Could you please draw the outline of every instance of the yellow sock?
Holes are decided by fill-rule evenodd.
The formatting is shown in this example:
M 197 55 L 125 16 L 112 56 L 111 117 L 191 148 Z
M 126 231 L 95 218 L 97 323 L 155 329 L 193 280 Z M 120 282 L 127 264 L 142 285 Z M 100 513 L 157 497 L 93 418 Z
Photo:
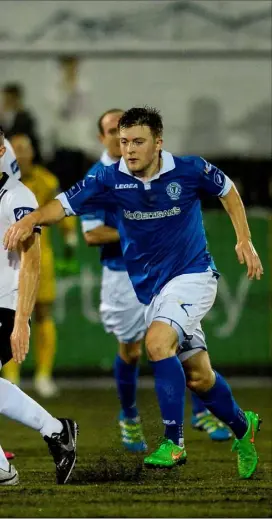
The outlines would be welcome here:
M 17 385 L 19 385 L 20 381 L 20 365 L 16 363 L 15 363 L 13 359 L 11 359 L 7 364 L 3 366 L 2 370 L 2 374 L 4 378 Z
M 40 322 L 35 322 L 35 341 L 36 363 L 36 377 L 50 377 L 52 374 L 53 365 L 55 356 L 56 346 L 56 327 L 54 321 L 51 317 L 47 317 L 47 318 Z

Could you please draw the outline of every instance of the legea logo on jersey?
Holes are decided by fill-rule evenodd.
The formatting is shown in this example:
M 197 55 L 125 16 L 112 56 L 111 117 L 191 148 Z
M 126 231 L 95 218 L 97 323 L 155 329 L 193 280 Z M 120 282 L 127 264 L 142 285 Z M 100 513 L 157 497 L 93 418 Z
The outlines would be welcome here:
M 136 189 L 138 188 L 138 184 L 135 184 L 131 183 L 129 184 L 115 184 L 115 189 Z
M 173 200 L 178 200 L 181 194 L 182 189 L 179 183 L 175 182 L 172 182 L 167 186 L 166 190 L 169 197 Z
M 22 207 L 14 209 L 14 213 L 16 221 L 18 221 L 22 219 L 25 216 L 29 214 L 34 211 L 34 208 L 26 207 Z

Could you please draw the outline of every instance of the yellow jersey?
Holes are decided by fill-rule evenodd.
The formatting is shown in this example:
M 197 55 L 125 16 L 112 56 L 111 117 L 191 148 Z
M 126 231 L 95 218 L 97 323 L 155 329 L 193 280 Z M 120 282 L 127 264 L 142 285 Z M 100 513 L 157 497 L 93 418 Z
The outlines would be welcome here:
M 37 297 L 37 303 L 51 303 L 54 301 L 56 293 L 56 284 L 54 268 L 54 259 L 50 236 L 50 229 L 47 227 L 43 227 L 41 235 L 41 254 L 40 277 L 40 282 Z M 35 195 L 40 206 L 43 205 L 55 197 L 59 187 L 58 179 L 50 172 L 42 166 L 38 165 L 33 165 L 31 172 L 29 175 L 22 177 L 22 181 Z
M 24 177 L 22 177 L 22 181 L 35 195 L 37 199 L 39 206 L 42 206 L 55 197 L 59 188 L 59 183 L 57 178 L 50 172 L 42 166 L 38 165 L 33 165 L 31 172 L 31 174 Z M 51 248 L 50 237 L 50 229 L 47 227 L 43 227 L 41 235 L 41 249 L 43 252 L 45 248 Z

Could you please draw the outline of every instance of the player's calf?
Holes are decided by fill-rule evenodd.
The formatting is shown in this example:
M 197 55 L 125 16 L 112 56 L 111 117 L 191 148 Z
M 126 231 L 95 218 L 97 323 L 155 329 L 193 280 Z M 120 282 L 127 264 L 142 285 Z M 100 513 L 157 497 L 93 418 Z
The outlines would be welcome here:
M 185 390 L 185 378 L 183 369 L 179 360 L 175 354 L 178 340 L 177 332 L 172 327 L 165 323 L 159 322 L 153 322 L 147 334 L 146 341 L 147 351 L 149 356 L 152 360 L 151 364 L 153 369 L 155 381 L 155 386 L 164 425 L 165 425 L 165 438 L 155 451 L 145 458 L 144 462 L 147 467 L 166 467 L 170 468 L 178 464 L 186 462 L 186 452 L 184 447 L 183 432 L 183 421 Z
M 133 452 L 145 452 L 147 449 L 147 445 L 144 436 L 138 410 L 136 403 L 136 396 L 138 375 L 139 369 L 136 361 L 134 363 L 134 356 L 129 356 L 129 344 L 120 343 L 119 348 L 119 354 L 116 358 L 114 371 L 118 394 L 121 406 L 121 411 L 119 417 L 119 423 L 122 443 L 126 450 Z M 134 343 L 133 353 L 138 354 L 140 345 Z
M 208 353 L 202 350 L 197 352 L 193 355 L 183 362 L 183 366 L 186 377 L 186 383 L 188 388 L 196 393 L 201 393 L 209 391 L 213 386 L 215 382 L 215 374 L 211 366 Z

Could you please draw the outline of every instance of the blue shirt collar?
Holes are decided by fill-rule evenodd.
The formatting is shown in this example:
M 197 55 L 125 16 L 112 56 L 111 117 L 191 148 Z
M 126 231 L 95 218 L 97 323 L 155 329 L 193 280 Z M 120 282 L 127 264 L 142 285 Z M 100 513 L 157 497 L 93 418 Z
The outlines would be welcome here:
M 101 163 L 105 166 L 112 166 L 110 165 L 114 164 L 120 160 L 121 159 L 117 159 L 113 160 L 109 155 L 107 149 L 106 151 L 105 149 L 100 158 Z

